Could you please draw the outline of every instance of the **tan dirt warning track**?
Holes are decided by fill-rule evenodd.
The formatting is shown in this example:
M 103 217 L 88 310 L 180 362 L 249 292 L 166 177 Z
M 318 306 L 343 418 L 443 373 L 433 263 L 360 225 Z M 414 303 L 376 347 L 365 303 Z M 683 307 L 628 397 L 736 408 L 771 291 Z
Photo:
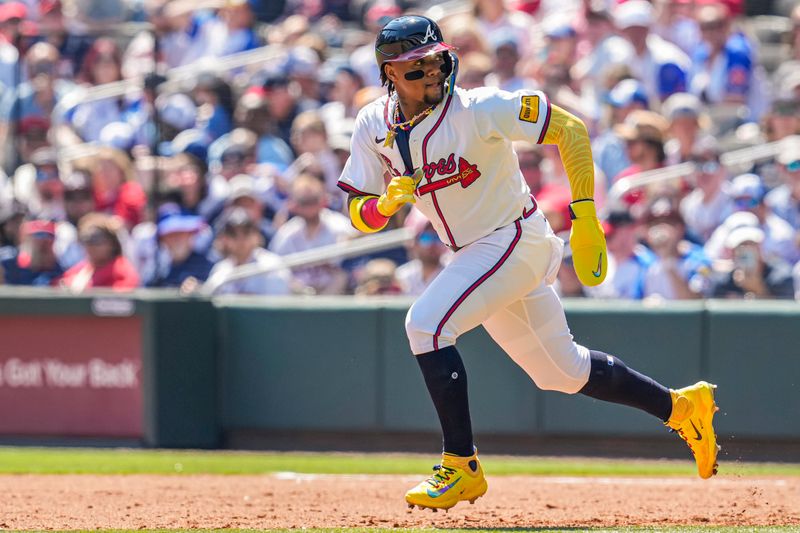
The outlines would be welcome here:
M 256 476 L 174 475 L 0 475 L 0 528 L 22 529 L 163 528 L 254 528 L 337 527 L 479 527 L 492 528 L 561 526 L 606 527 L 629 525 L 800 525 L 800 478 L 739 478 L 725 475 L 709 481 L 681 478 L 489 477 L 489 493 L 473 505 L 463 502 L 446 513 L 407 509 L 402 497 L 405 490 L 419 479 L 407 476 L 360 476 L 269 474 Z

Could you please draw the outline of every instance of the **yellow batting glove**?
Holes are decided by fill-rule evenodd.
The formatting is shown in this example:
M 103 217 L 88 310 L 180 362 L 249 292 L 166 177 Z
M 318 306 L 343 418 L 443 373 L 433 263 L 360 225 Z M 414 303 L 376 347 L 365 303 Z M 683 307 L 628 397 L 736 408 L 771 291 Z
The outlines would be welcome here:
M 377 208 L 378 212 L 384 216 L 389 217 L 395 214 L 401 207 L 407 203 L 415 203 L 414 193 L 423 175 L 422 170 L 418 169 L 412 176 L 397 176 L 393 177 L 386 190 L 378 199 Z
M 597 217 L 593 199 L 574 200 L 569 206 L 572 223 L 572 228 L 570 234 L 570 246 L 572 251 L 573 263 L 576 274 L 582 284 L 588 286 L 596 286 L 604 281 L 607 271 L 607 252 L 604 232 Z

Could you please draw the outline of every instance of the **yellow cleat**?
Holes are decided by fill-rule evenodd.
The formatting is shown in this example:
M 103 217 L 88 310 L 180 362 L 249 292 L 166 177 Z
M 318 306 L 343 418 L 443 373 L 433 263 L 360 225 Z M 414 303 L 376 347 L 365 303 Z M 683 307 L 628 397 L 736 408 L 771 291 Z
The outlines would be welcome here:
M 672 398 L 672 413 L 670 418 L 665 424 L 676 432 L 687 443 L 695 458 L 698 468 L 698 472 L 701 478 L 708 479 L 717 473 L 717 454 L 720 449 L 716 441 L 716 435 L 713 428 L 713 416 L 719 409 L 714 400 L 714 391 L 717 387 L 704 381 L 700 381 L 694 385 L 675 390 L 670 390 Z
M 461 501 L 468 501 L 472 503 L 487 491 L 487 483 L 476 453 L 469 457 L 462 457 L 444 453 L 442 459 L 442 464 L 434 467 L 435 473 L 430 477 L 407 492 L 405 498 L 410 507 L 431 508 L 434 512 L 438 509 L 449 509 Z

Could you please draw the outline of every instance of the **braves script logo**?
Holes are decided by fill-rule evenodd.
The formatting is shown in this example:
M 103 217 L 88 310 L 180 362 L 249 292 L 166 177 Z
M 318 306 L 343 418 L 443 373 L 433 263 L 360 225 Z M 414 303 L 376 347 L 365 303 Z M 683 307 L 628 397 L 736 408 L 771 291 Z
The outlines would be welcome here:
M 423 168 L 426 178 L 430 181 L 435 174 L 444 175 L 448 177 L 421 186 L 417 189 L 417 193 L 421 196 L 455 184 L 460 183 L 462 188 L 467 188 L 479 178 L 481 174 L 476 165 L 470 163 L 462 157 L 459 157 L 458 164 L 458 171 L 454 174 L 450 174 L 456 170 L 456 164 L 454 158 L 454 154 L 451 153 L 446 161 L 443 157 L 438 162 L 425 165 Z
M 436 37 L 430 24 L 428 24 L 425 36 L 421 42 L 421 44 L 426 44 L 430 38 L 434 41 L 437 41 L 437 37 Z

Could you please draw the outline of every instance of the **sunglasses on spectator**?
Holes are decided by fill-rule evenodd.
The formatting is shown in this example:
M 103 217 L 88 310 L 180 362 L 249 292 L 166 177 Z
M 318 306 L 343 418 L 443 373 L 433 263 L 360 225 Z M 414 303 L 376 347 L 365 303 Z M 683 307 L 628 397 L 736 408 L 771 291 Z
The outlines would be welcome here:
M 796 172 L 800 171 L 800 160 L 795 160 L 785 165 L 787 170 L 790 172 Z
M 89 235 L 83 236 L 80 240 L 82 244 L 87 245 L 99 245 L 108 242 L 108 237 L 102 233 L 96 232 Z
M 700 27 L 701 31 L 713 31 L 722 29 L 725 25 L 725 20 L 718 20 L 716 21 L 711 21 L 701 24 Z
M 55 180 L 59 178 L 58 168 L 54 167 L 41 167 L 36 169 L 36 181 L 39 182 L 53 180 Z
M 303 207 L 307 207 L 314 206 L 320 204 L 321 198 L 317 196 L 310 196 L 308 197 L 300 197 L 295 199 L 294 202 L 297 206 Z
M 224 165 L 237 164 L 241 164 L 245 161 L 246 157 L 244 153 L 235 152 L 233 153 L 226 154 L 221 157 L 221 163 Z
M 718 161 L 711 159 L 713 160 L 692 160 L 695 166 L 695 170 L 701 173 L 706 174 L 713 174 L 719 171 L 720 167 L 720 163 Z
M 740 197 L 734 199 L 734 204 L 737 209 L 751 209 L 756 207 L 760 204 L 760 200 L 756 198 L 750 197 Z
M 44 61 L 39 61 L 41 62 L 34 63 L 30 66 L 31 76 L 32 78 L 37 76 L 41 74 L 52 75 L 55 70 L 55 64 L 50 62 Z
M 92 197 L 92 193 L 88 190 L 75 190 L 71 191 L 64 191 L 64 201 L 89 201 Z
M 239 226 L 237 227 L 230 227 L 225 229 L 224 233 L 228 236 L 233 238 L 246 237 L 251 235 L 255 233 L 256 229 L 252 226 Z

